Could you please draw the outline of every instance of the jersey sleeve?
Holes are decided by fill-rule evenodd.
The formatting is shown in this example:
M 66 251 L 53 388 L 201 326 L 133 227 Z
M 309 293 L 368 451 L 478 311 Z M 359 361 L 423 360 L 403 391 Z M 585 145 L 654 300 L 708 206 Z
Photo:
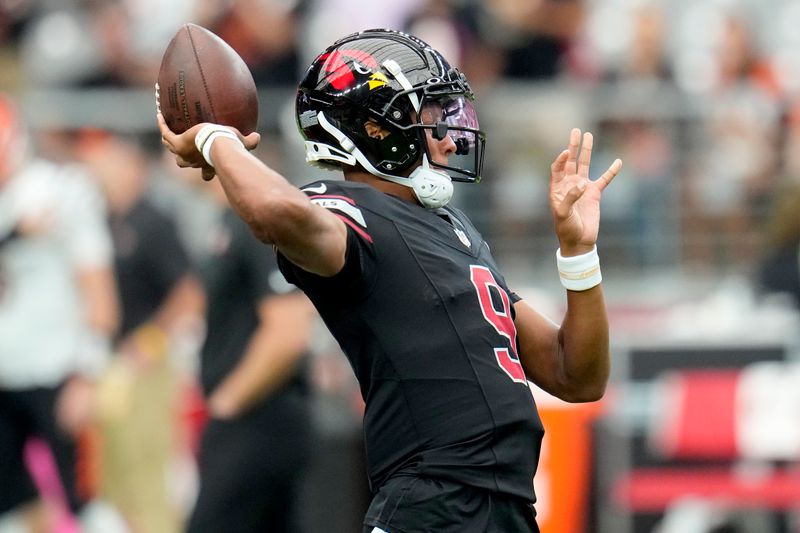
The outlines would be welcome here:
M 376 273 L 374 240 L 366 219 L 367 215 L 346 192 L 334 184 L 320 182 L 302 189 L 313 203 L 328 210 L 343 221 L 347 228 L 347 238 L 345 264 L 340 272 L 330 277 L 324 277 L 305 271 L 278 252 L 278 262 L 286 280 L 311 294 L 322 292 L 344 294 L 352 296 L 367 291 Z

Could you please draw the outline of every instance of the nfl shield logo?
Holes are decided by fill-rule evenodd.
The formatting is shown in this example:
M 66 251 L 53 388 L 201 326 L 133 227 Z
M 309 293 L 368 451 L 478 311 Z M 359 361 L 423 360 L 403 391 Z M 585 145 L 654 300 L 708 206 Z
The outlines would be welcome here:
M 466 234 L 461 230 L 455 227 L 454 231 L 458 237 L 461 242 L 468 248 L 472 247 L 471 246 L 471 243 Z

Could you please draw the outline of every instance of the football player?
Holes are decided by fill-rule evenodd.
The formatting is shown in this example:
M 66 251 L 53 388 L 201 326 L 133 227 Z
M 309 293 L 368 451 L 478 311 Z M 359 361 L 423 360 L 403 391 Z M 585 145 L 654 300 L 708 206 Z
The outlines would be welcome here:
M 259 142 L 258 134 L 243 135 L 228 127 L 203 123 L 175 136 L 158 115 L 163 141 L 182 166 L 203 167 L 204 177 L 218 176 L 233 207 L 262 242 L 274 244 L 284 277 L 307 293 L 352 364 L 366 404 L 364 423 L 369 478 L 374 496 L 364 522 L 364 532 L 499 532 L 536 531 L 533 481 L 544 431 L 529 386 L 529 381 L 568 402 L 595 401 L 603 395 L 609 374 L 608 325 L 596 248 L 602 192 L 622 167 L 619 159 L 597 180 L 588 179 L 593 137 L 574 128 L 567 146 L 551 165 L 550 204 L 560 248 L 556 254 L 561 280 L 567 291 L 567 310 L 560 325 L 551 322 L 518 297 L 507 285 L 485 241 L 464 213 L 448 205 L 455 181 L 474 182 L 480 180 L 485 138 L 473 106 L 473 94 L 464 75 L 432 48 L 411 35 L 389 30 L 368 30 L 340 39 L 314 60 L 297 90 L 296 117 L 311 163 L 341 170 L 345 180 L 323 180 L 298 189 L 247 152 Z
M 34 150 L 22 113 L 11 99 L 0 93 L 0 480 L 0 531 L 52 531 L 69 527 L 72 514 L 79 519 L 83 532 L 113 532 L 125 529 L 118 514 L 107 504 L 81 490 L 79 438 L 96 422 L 96 387 L 111 354 L 110 340 L 119 320 L 113 265 L 113 247 L 105 217 L 105 202 L 83 167 L 73 164 L 59 164 L 45 159 Z M 25 451 L 32 438 L 39 438 L 50 448 L 68 513 L 62 513 L 42 496 L 25 464 Z M 34 466 L 43 464 L 39 458 Z

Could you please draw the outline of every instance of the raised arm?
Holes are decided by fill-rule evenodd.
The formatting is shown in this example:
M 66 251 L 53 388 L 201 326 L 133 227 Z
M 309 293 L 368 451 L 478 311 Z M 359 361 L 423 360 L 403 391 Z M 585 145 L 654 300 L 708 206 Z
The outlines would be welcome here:
M 273 244 L 291 261 L 305 270 L 323 276 L 331 276 L 339 272 L 344 265 L 347 236 L 346 225 L 329 211 L 310 202 L 306 195 L 288 182 L 285 178 L 248 152 L 257 146 L 260 137 L 255 133 L 243 136 L 234 130 L 239 140 L 224 136 L 217 137 L 206 151 L 214 163 L 213 170 L 195 145 L 195 138 L 205 124 L 196 125 L 180 135 L 170 132 L 159 112 L 158 121 L 163 143 L 175 156 L 179 166 L 202 168 L 205 177 L 217 175 L 233 208 L 261 241 Z
M 574 128 L 571 133 L 568 148 L 559 155 L 551 166 L 550 206 L 560 246 L 560 275 L 572 289 L 567 289 L 567 310 L 560 327 L 535 311 L 522 300 L 515 305 L 516 320 L 521 362 L 529 379 L 545 390 L 566 401 L 575 402 L 596 401 L 604 394 L 610 371 L 608 320 L 602 287 L 599 283 L 599 265 L 595 271 L 592 260 L 599 229 L 600 201 L 603 191 L 620 170 L 622 163 L 618 158 L 601 177 L 594 181 L 589 180 L 589 169 L 593 140 L 591 133 L 582 134 Z M 571 262 L 580 262 L 588 266 L 584 272 L 569 272 L 566 266 Z M 597 284 L 587 288 L 591 283 L 582 280 L 595 279 Z M 571 286 L 570 279 L 577 282 Z

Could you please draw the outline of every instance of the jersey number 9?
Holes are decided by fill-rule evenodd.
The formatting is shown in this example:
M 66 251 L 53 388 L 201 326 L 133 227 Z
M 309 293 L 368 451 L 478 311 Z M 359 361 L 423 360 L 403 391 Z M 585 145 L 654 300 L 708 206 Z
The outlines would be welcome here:
M 515 382 L 527 385 L 526 377 L 517 352 L 517 332 L 511 313 L 511 304 L 509 296 L 506 291 L 501 288 L 488 268 L 478 265 L 470 265 L 470 272 L 471 281 L 476 290 L 481 310 L 486 321 L 493 326 L 497 333 L 508 340 L 510 347 L 498 347 L 494 348 L 495 357 L 501 369 Z M 502 303 L 502 309 L 496 309 L 491 296 L 491 288 L 496 289 Z

